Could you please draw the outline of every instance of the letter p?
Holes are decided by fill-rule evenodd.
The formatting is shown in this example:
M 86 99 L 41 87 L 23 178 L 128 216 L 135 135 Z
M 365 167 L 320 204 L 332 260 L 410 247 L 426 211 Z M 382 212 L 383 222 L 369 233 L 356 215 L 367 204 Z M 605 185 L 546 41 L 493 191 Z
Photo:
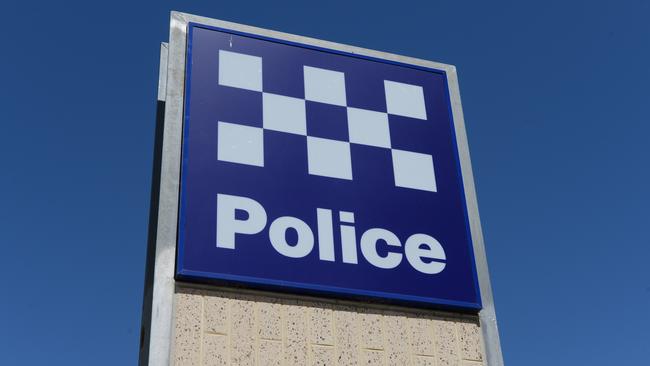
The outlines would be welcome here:
M 237 233 L 242 234 L 256 234 L 263 230 L 267 221 L 267 215 L 263 207 L 260 203 L 252 199 L 244 197 L 222 194 L 217 194 L 217 207 L 216 246 L 220 248 L 235 249 L 235 237 Z M 242 220 L 236 218 L 236 210 L 241 210 L 246 212 L 248 217 Z

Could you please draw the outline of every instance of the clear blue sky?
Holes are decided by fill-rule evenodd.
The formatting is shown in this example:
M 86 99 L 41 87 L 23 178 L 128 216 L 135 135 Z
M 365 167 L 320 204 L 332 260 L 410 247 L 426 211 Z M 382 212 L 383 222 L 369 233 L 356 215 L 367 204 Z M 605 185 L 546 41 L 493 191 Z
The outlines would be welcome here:
M 505 359 L 507 365 L 641 365 L 650 363 L 650 192 L 650 3 L 646 1 L 475 1 L 369 2 L 185 1 L 38 2 L 9 0 L 3 3 L 0 27 L 0 124 L 0 235 L 0 365 L 130 365 L 137 361 L 152 160 L 159 43 L 168 39 L 169 10 L 176 10 L 457 65 Z

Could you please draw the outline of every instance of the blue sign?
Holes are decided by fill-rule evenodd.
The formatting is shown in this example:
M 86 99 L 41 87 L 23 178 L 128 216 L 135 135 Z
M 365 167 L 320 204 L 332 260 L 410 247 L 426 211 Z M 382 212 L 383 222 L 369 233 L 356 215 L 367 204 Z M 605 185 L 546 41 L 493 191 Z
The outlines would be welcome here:
M 190 23 L 188 31 L 178 244 L 176 278 L 181 280 L 226 282 L 282 290 L 367 298 L 473 310 L 481 308 L 458 153 L 445 72 Z

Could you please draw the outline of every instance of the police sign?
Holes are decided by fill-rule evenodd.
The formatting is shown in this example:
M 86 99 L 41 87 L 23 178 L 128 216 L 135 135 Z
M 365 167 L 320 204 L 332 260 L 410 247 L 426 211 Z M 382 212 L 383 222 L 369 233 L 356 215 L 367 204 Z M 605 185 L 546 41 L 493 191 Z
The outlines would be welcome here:
M 379 299 L 476 310 L 481 307 L 463 179 L 447 72 L 440 70 L 190 23 L 188 28 L 176 278 L 180 280 L 229 282 L 282 290 Z

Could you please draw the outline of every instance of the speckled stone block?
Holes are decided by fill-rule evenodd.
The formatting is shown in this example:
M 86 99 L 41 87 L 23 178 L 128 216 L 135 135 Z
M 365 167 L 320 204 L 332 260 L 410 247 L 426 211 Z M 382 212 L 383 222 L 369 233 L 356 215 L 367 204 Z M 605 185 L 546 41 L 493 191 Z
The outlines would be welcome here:
M 359 321 L 361 344 L 361 348 L 380 350 L 384 350 L 384 340 L 382 318 L 382 314 L 375 311 L 364 311 L 359 316 Z
M 432 356 L 414 356 L 413 361 L 413 366 L 436 366 L 436 359 Z
M 229 365 L 229 337 L 225 335 L 209 334 L 205 334 L 203 338 L 203 366 L 225 366 Z
M 445 319 L 443 320 L 434 320 L 434 326 L 435 352 L 438 359 L 438 364 L 441 366 L 455 366 L 459 364 L 460 359 L 458 349 L 458 345 L 456 333 L 457 331 L 455 322 Z
M 176 309 L 177 319 L 175 323 L 175 335 L 174 364 L 180 366 L 189 366 L 200 365 L 201 354 L 202 322 L 201 315 L 203 312 L 203 298 L 196 292 L 189 291 L 186 293 L 179 293 L 176 297 Z
M 334 309 L 334 315 L 336 352 L 336 364 L 342 366 L 348 366 L 357 365 L 359 353 L 359 327 L 357 319 L 358 315 L 358 311 L 352 307 L 339 306 Z
M 206 332 L 220 334 L 228 334 L 228 323 L 229 319 L 228 308 L 228 299 L 219 297 L 211 297 L 207 296 L 205 300 L 204 317 L 205 321 L 204 326 Z
M 458 336 L 459 346 L 462 358 L 466 360 L 482 361 L 482 346 L 480 330 L 479 326 L 475 323 L 469 322 L 466 322 L 458 324 Z
M 458 358 L 450 356 L 439 356 L 437 360 L 437 366 L 458 366 L 460 365 L 460 361 Z
M 259 344 L 258 365 L 261 366 L 281 366 L 283 358 L 283 346 L 281 341 L 261 340 Z
M 409 318 L 400 313 L 392 312 L 386 312 L 384 315 L 384 324 L 386 344 L 386 359 L 388 365 L 408 365 L 410 362 L 410 356 L 411 348 L 409 345 L 411 337 L 411 332 L 409 328 Z
M 258 306 L 258 334 L 260 338 L 272 340 L 282 340 L 282 304 L 261 302 Z
M 360 365 L 385 365 L 384 355 L 384 351 L 374 350 L 361 350 Z
M 327 345 L 334 345 L 333 326 L 332 322 L 333 318 L 333 311 L 328 307 L 309 307 L 308 314 L 310 333 L 310 341 L 312 344 Z
M 308 346 L 307 323 L 306 316 L 307 308 L 294 301 L 284 301 L 285 311 L 285 360 L 288 365 L 302 366 L 307 364 Z
M 434 331 L 433 327 L 434 323 L 432 318 L 424 315 L 417 315 L 408 319 L 409 326 L 411 330 L 410 340 L 413 352 L 417 355 L 433 356 L 435 351 L 435 344 Z
M 235 299 L 230 302 L 230 307 L 229 311 L 231 315 L 231 361 L 234 366 L 255 365 L 255 353 L 256 338 L 254 330 L 255 306 L 255 302 L 247 299 Z
M 311 347 L 311 355 L 309 364 L 315 366 L 327 366 L 334 365 L 335 360 L 334 353 L 334 347 L 330 346 L 318 346 L 316 345 Z

